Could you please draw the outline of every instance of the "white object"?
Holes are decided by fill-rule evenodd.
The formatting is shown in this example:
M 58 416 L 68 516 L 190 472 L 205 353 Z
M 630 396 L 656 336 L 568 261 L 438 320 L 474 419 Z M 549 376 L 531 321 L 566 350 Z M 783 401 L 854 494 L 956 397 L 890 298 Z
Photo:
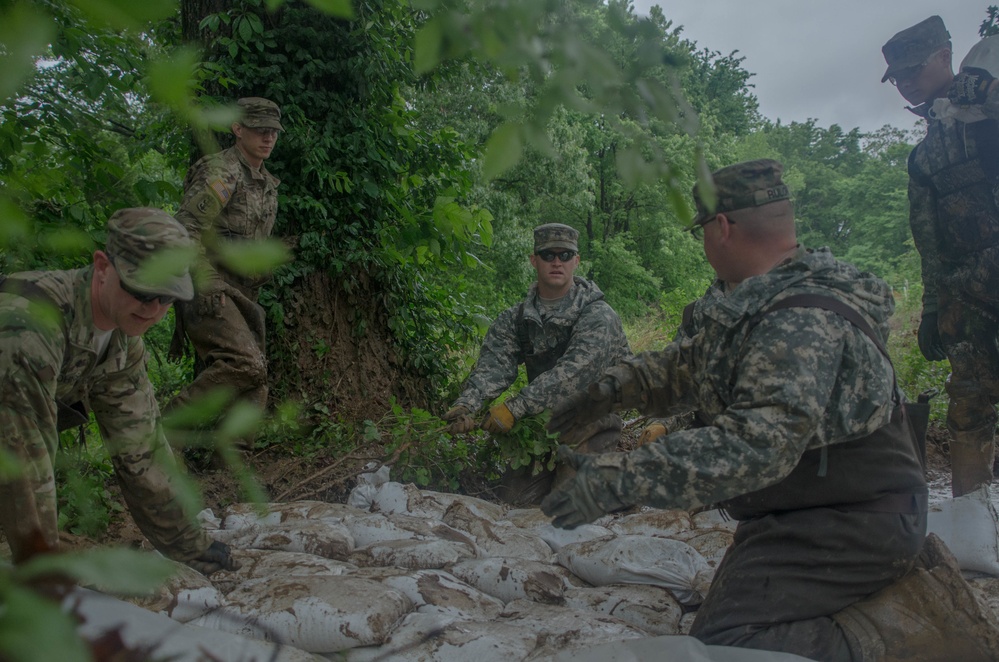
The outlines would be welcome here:
M 983 485 L 971 493 L 941 502 L 930 507 L 927 519 L 927 532 L 938 535 L 954 555 L 961 569 L 999 576 L 999 515 L 991 500 L 988 485 Z
M 565 606 L 575 609 L 596 612 L 612 616 L 639 628 L 650 635 L 671 635 L 679 633 L 679 623 L 683 613 L 683 609 L 667 589 L 648 585 L 622 585 L 568 589 L 565 593 Z
M 999 79 L 999 35 L 994 35 L 980 40 L 971 48 L 961 63 L 959 71 L 971 67 L 984 69 Z M 964 106 L 953 105 L 948 98 L 935 99 L 930 111 L 930 116 L 937 120 L 954 119 L 967 123 L 971 123 L 988 119 L 982 107 L 978 105 Z
M 514 600 L 524 598 L 548 604 L 557 604 L 562 602 L 565 585 L 562 576 L 549 564 L 512 558 L 493 557 L 480 559 L 471 559 L 455 564 L 450 570 L 454 576 L 484 592 L 507 603 Z
M 223 595 L 210 580 L 199 572 L 182 563 L 164 559 L 173 565 L 174 573 L 154 594 L 147 596 L 128 598 L 127 601 L 144 608 L 167 616 L 178 622 L 185 623 L 195 619 L 223 605 L 226 601 Z
M 582 525 L 571 530 L 556 527 L 548 523 L 534 529 L 541 539 L 545 541 L 554 552 L 558 552 L 564 545 L 614 536 L 613 532 L 608 528 L 591 524 Z
M 320 521 L 298 520 L 272 526 L 259 527 L 255 526 L 233 530 L 208 531 L 209 536 L 227 544 L 236 549 L 251 549 L 296 552 L 316 555 L 332 559 L 348 560 L 354 548 L 354 542 L 347 528 L 341 523 Z

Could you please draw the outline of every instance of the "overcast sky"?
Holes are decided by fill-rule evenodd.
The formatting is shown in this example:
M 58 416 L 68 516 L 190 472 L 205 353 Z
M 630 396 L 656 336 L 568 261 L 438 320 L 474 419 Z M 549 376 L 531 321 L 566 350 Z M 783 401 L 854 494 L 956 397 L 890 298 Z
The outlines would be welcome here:
M 659 5 L 675 26 L 683 25 L 682 36 L 705 48 L 726 55 L 737 49 L 745 70 L 756 75 L 750 78 L 762 116 L 787 123 L 815 118 L 822 128 L 838 123 L 845 131 L 857 127 L 867 133 L 888 124 L 910 130 L 916 117 L 904 109 L 906 104 L 891 84 L 879 82 L 886 68 L 880 48 L 893 34 L 935 14 L 942 17 L 952 38 L 954 71 L 978 38 L 978 30 L 989 4 L 999 4 L 999 0 L 747 0 L 633 0 L 637 14 L 646 14 L 652 5 Z

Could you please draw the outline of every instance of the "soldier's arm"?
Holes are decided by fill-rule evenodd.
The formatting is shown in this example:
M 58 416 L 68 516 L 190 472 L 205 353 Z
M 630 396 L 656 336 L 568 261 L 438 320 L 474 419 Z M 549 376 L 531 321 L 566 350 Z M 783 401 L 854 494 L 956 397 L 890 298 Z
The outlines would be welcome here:
M 156 549 L 179 561 L 188 561 L 201 555 L 211 542 L 201 527 L 194 522 L 193 514 L 185 513 L 178 500 L 167 467 L 173 465 L 174 460 L 161 428 L 159 409 L 146 373 L 144 347 L 140 338 L 129 338 L 126 366 L 120 371 L 109 374 L 91 387 L 90 402 L 128 507 L 139 528 Z
M 216 240 L 214 233 L 216 219 L 229 203 L 236 191 L 239 174 L 237 170 L 229 165 L 221 155 L 217 154 L 200 160 L 192 166 L 185 179 L 183 202 L 174 217 L 183 224 L 199 248 L 201 255 L 197 269 L 200 275 L 195 282 L 205 284 L 198 290 L 205 291 L 213 290 L 209 283 L 220 283 L 221 279 L 213 265 L 206 257 L 206 246 Z
M 514 323 L 517 305 L 502 312 L 488 329 L 480 350 L 480 354 L 472 371 L 466 380 L 460 397 L 454 402 L 454 406 L 464 406 L 473 414 L 497 397 L 516 380 L 518 373 L 518 366 L 522 359 Z
M 599 379 L 604 370 L 621 358 L 622 350 L 627 344 L 620 319 L 614 310 L 604 302 L 600 301 L 586 306 L 574 326 L 569 344 L 553 368 L 536 377 L 532 382 L 506 401 L 508 408 L 517 419 L 542 412 Z
M 910 211 L 909 218 L 910 226 L 915 246 L 920 256 L 922 281 L 924 286 L 923 299 L 923 313 L 936 312 L 938 307 L 937 298 L 941 267 L 936 230 L 937 220 L 936 201 L 932 190 L 926 183 L 922 182 L 915 171 L 912 157 L 910 157 L 910 176 L 908 188 L 908 195 Z
M 628 494 L 629 502 L 664 508 L 691 508 L 708 505 L 774 484 L 790 473 L 813 437 L 828 440 L 829 428 L 844 427 L 836 432 L 840 440 L 862 436 L 887 423 L 890 412 L 891 377 L 875 347 L 866 341 L 859 354 L 850 353 L 851 361 L 843 361 L 847 337 L 858 338 L 850 323 L 831 312 L 815 309 L 798 309 L 771 312 L 757 325 L 742 352 L 729 404 L 704 427 L 679 431 L 618 457 L 620 468 L 610 488 L 616 494 Z M 851 383 L 853 397 L 837 398 L 834 410 L 829 410 L 837 380 Z M 863 356 L 865 365 L 847 369 Z
M 33 553 L 58 546 L 58 534 L 56 488 L 53 469 L 58 440 L 55 398 L 58 375 L 65 349 L 65 336 L 57 323 L 46 324 L 30 311 L 28 299 L 0 294 L 0 430 L 0 448 L 4 454 L 3 464 L 14 463 L 16 474 L 0 476 L 0 521 L 16 562 Z

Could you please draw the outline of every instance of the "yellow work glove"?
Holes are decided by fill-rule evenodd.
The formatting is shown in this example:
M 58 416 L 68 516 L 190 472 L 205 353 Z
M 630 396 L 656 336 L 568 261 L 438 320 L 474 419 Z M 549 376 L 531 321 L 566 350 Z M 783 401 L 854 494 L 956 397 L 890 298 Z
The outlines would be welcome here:
M 442 418 L 450 423 L 444 430 L 451 434 L 464 434 L 469 432 L 476 427 L 475 421 L 470 411 L 466 407 L 458 405 L 452 408 L 445 413 Z
M 499 404 L 490 408 L 481 425 L 482 429 L 494 433 L 506 433 L 510 431 L 515 424 L 516 420 L 506 404 Z
M 638 446 L 642 446 L 655 441 L 668 433 L 667 428 L 661 423 L 653 423 L 644 428 L 637 442 Z

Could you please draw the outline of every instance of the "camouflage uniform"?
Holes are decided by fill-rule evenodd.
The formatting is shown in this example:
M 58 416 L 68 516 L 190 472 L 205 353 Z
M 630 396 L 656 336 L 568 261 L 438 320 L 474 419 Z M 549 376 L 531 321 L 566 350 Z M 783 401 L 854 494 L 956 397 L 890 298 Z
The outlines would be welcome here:
M 93 266 L 69 271 L 26 272 L 9 275 L 0 296 L 0 426 L 4 431 L 2 448 L 23 464 L 21 475 L 0 482 L 0 521 L 16 560 L 58 545 L 56 487 L 52 468 L 58 447 L 58 405 L 82 402 L 94 413 L 126 502 L 138 527 L 157 549 L 177 560 L 188 561 L 200 556 L 211 543 L 204 532 L 182 510 L 163 464 L 173 460 L 159 425 L 159 409 L 145 369 L 147 357 L 141 337 L 129 337 L 119 330 L 113 331 L 104 357 L 97 356 L 91 290 Z M 117 253 L 120 278 L 133 277 L 125 266 L 126 251 L 109 240 L 109 254 Z M 191 295 L 190 280 L 185 271 L 184 284 L 170 290 L 173 296 Z M 16 293 L 22 281 L 33 285 L 37 296 Z
M 821 660 L 851 660 L 850 646 L 832 615 L 903 576 L 918 555 L 925 533 L 926 486 L 916 448 L 906 427 L 889 360 L 869 336 L 841 314 L 808 305 L 781 308 L 778 303 L 794 295 L 820 295 L 846 304 L 860 315 L 883 345 L 894 306 L 889 287 L 881 280 L 835 259 L 827 249 L 799 250 L 766 273 L 747 278 L 731 290 L 720 280 L 689 308 L 677 338 L 663 350 L 630 357 L 605 373 L 616 382 L 617 409 L 636 408 L 655 417 L 696 411 L 699 426 L 669 434 L 629 453 L 595 456 L 579 471 L 601 513 L 634 504 L 673 509 L 689 509 L 722 504 L 741 522 L 690 632 L 706 643 L 791 652 Z M 723 207 L 727 197 L 719 180 L 719 211 L 744 208 L 746 204 Z M 778 190 L 780 169 L 774 185 L 761 192 Z M 702 208 L 700 219 L 712 219 Z
M 950 399 L 946 422 L 953 438 L 951 457 L 954 495 L 959 496 L 992 479 L 993 437 L 997 420 L 994 406 L 999 400 L 999 210 L 996 199 L 999 169 L 999 92 L 994 91 L 980 108 L 989 119 L 967 124 L 954 118 L 936 119 L 928 115 L 932 101 L 911 110 L 928 121 L 927 134 L 911 153 L 908 161 L 909 181 L 910 224 L 916 248 L 920 254 L 924 287 L 923 316 L 936 316 L 940 339 L 952 370 L 946 386 Z M 902 56 L 898 49 L 920 50 L 915 56 L 943 47 L 950 38 L 939 17 L 933 17 L 893 37 L 883 48 L 886 59 L 893 64 Z
M 264 409 L 267 403 L 267 364 L 265 352 L 265 314 L 257 302 L 259 289 L 265 280 L 230 273 L 217 259 L 217 247 L 227 242 L 261 240 L 270 236 L 276 219 L 279 180 L 268 172 L 266 167 L 253 168 L 238 147 L 234 146 L 219 153 L 203 157 L 189 169 L 184 184 L 184 199 L 176 217 L 196 240 L 200 240 L 205 256 L 202 266 L 203 277 L 194 300 L 177 304 L 178 331 L 189 338 L 203 367 L 193 382 L 181 391 L 169 405 L 170 411 L 200 400 L 215 388 L 228 388 L 237 397 Z M 281 129 L 279 108 L 270 101 L 253 97 L 239 101 L 244 110 L 243 126 Z

